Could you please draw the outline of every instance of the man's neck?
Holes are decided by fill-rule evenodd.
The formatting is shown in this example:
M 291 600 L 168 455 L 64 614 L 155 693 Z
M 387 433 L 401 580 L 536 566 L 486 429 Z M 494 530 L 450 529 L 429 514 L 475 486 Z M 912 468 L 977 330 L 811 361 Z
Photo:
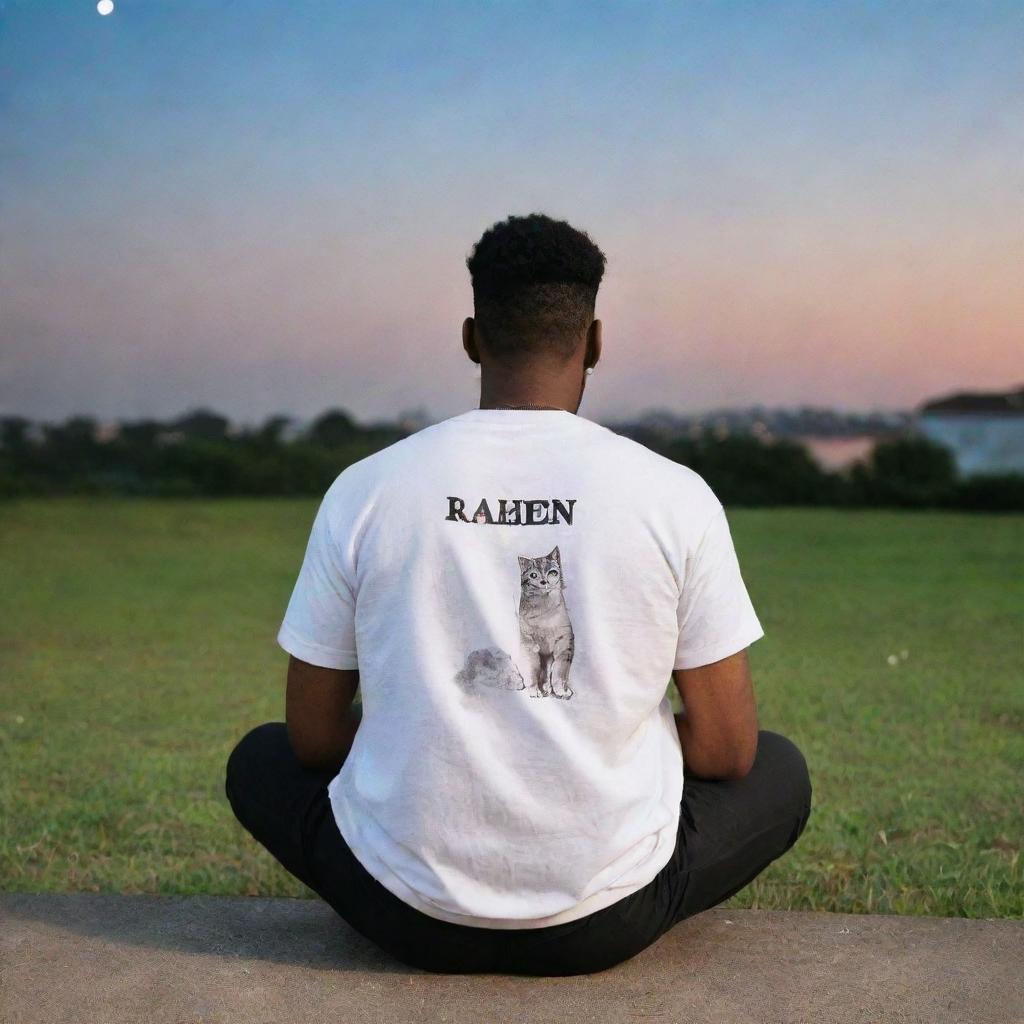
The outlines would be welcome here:
M 547 375 L 532 375 L 528 378 L 503 378 L 497 381 L 486 374 L 482 377 L 479 408 L 547 408 L 564 410 L 575 414 L 578 410 L 583 395 L 584 381 L 578 376 L 563 373 Z

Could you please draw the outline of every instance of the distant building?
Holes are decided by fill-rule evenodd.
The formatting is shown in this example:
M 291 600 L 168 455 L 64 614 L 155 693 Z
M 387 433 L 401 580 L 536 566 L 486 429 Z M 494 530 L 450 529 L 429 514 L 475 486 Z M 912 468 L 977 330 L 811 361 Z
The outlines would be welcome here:
M 949 448 L 954 455 L 959 473 L 963 476 L 991 473 L 1010 472 L 1024 473 L 1024 387 L 1006 393 L 957 393 L 923 403 L 916 413 L 914 426 L 918 433 Z

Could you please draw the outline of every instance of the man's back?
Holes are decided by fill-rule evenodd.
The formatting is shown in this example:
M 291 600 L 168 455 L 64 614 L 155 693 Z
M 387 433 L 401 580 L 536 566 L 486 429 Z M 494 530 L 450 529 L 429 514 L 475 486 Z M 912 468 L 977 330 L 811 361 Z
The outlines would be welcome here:
M 743 649 L 764 634 L 742 581 L 721 503 L 700 476 L 584 418 L 562 410 L 473 409 L 422 431 L 344 470 L 326 494 L 279 638 L 294 657 L 328 668 L 359 669 L 364 712 L 353 748 L 328 791 L 340 831 L 366 870 L 405 902 L 442 920 L 498 928 L 538 927 L 583 917 L 645 886 L 671 857 L 676 841 L 684 774 L 678 736 L 665 692 L 672 670 L 711 663 Z

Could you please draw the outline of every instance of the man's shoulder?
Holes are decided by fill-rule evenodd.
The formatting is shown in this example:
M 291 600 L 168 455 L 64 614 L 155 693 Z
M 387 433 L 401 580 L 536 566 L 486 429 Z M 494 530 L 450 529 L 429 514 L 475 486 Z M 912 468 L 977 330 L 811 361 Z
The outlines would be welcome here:
M 442 438 L 444 421 L 427 426 L 395 441 L 351 463 L 340 471 L 326 493 L 326 497 L 332 498 L 359 493 L 371 493 L 379 482 L 396 480 L 396 475 L 411 467 L 419 465 L 426 454 Z
M 608 435 L 608 443 L 618 448 L 615 454 L 623 463 L 629 463 L 646 478 L 661 482 L 668 488 L 686 497 L 703 497 L 717 500 L 708 484 L 700 474 L 685 464 L 674 460 L 635 440 L 608 427 L 594 424 Z

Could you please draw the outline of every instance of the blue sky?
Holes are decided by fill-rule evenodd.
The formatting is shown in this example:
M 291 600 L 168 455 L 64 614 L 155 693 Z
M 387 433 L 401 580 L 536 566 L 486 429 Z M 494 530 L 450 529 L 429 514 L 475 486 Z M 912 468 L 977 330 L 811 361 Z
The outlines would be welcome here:
M 830 404 L 852 408 L 908 406 L 940 391 L 1017 385 L 1024 328 L 1024 62 L 1024 3 L 484 3 L 412 4 L 120 2 L 103 18 L 91 2 L 0 2 L 0 295 L 0 410 L 40 417 L 169 415 L 202 403 L 249 421 L 280 411 L 306 417 L 332 404 L 371 418 L 422 405 L 443 416 L 476 405 L 478 382 L 458 343 L 461 320 L 473 312 L 465 255 L 485 228 L 509 214 L 543 211 L 588 230 L 609 257 L 597 311 L 604 324 L 605 355 L 589 385 L 584 413 L 613 416 L 656 406 L 692 411 L 722 404 Z

